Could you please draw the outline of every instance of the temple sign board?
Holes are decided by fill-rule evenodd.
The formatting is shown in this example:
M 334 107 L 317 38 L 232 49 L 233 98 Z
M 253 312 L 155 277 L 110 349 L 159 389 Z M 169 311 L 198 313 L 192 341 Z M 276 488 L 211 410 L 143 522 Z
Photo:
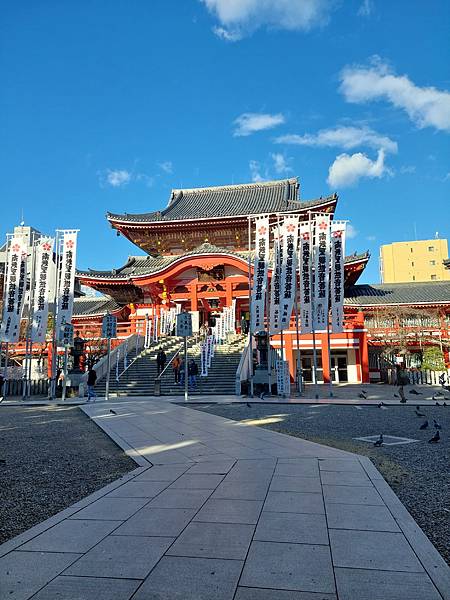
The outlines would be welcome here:
M 192 326 L 192 315 L 188 312 L 183 312 L 176 315 L 176 335 L 182 337 L 189 337 L 193 335 Z
M 102 337 L 107 339 L 116 338 L 117 336 L 117 317 L 112 315 L 108 314 L 103 317 L 102 324 Z
M 58 334 L 58 343 L 66 347 L 73 346 L 74 342 L 74 327 L 71 323 L 66 323 L 60 327 Z

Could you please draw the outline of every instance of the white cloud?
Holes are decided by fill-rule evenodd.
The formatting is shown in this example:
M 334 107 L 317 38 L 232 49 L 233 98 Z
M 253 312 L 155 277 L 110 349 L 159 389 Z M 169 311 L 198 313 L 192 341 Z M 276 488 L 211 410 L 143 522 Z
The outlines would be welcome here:
M 271 153 L 270 155 L 274 163 L 274 168 L 277 174 L 285 174 L 291 172 L 292 168 L 288 165 L 288 161 L 283 154 L 279 153 Z
M 329 19 L 329 15 L 334 4 L 334 0 L 200 0 L 218 20 L 221 26 L 214 29 L 215 34 L 228 41 L 236 41 L 252 33 L 261 27 L 289 30 L 308 30 L 313 27 L 326 24 Z
M 357 237 L 358 233 L 359 233 L 354 226 L 349 223 L 347 223 L 346 228 L 346 236 L 348 239 L 352 239 L 356 237 Z
M 158 163 L 159 168 L 166 173 L 170 174 L 173 173 L 173 163 L 170 161 L 164 161 L 160 163 Z
M 405 75 L 399 76 L 394 74 L 386 63 L 382 62 L 378 57 L 374 57 L 371 66 L 348 66 L 341 72 L 341 85 L 340 89 L 348 102 L 357 103 L 362 103 L 374 100 L 387 100 L 396 107 L 404 110 L 412 121 L 420 128 L 429 126 L 444 131 L 450 131 L 450 92 L 439 90 L 433 87 L 420 87 L 416 85 Z
M 276 114 L 258 113 L 244 113 L 236 118 L 234 122 L 233 122 L 236 127 L 233 133 L 233 136 L 237 137 L 250 135 L 255 132 L 272 128 L 284 123 L 286 118 L 280 113 Z
M 391 172 L 384 164 L 385 154 L 384 150 L 380 149 L 376 160 L 372 160 L 362 153 L 357 153 L 350 155 L 345 153 L 338 156 L 330 167 L 327 181 L 330 187 L 337 188 L 348 187 L 356 184 L 361 177 L 379 178 Z
M 238 31 L 234 31 L 228 30 L 222 27 L 214 27 L 213 30 L 216 36 L 226 41 L 232 42 L 239 41 L 241 38 L 242 40 L 242 36 Z
M 265 178 L 261 175 L 260 170 L 261 172 L 261 166 L 259 162 L 252 159 L 249 163 L 250 172 L 251 174 L 251 178 L 253 182 L 260 182 L 265 181 Z
M 113 187 L 120 187 L 126 185 L 130 182 L 132 177 L 131 173 L 125 170 L 113 170 L 107 169 L 106 176 L 106 183 Z
M 345 149 L 352 149 L 360 146 L 364 146 L 376 149 L 382 148 L 387 152 L 396 153 L 398 148 L 397 143 L 388 137 L 380 134 L 366 126 L 359 127 L 351 126 L 338 126 L 334 128 L 323 129 L 314 134 L 305 134 L 303 135 L 291 134 L 280 136 L 274 140 L 278 143 L 323 147 L 341 147 Z
M 372 14 L 374 7 L 372 0 L 363 0 L 363 1 L 359 8 L 357 13 L 359 15 L 357 16 L 368 17 Z
M 370 235 L 365 238 L 369 241 L 375 241 L 377 239 L 376 236 L 372 235 Z
M 416 167 L 413 165 L 404 165 L 399 170 L 401 174 L 412 174 L 416 172 Z

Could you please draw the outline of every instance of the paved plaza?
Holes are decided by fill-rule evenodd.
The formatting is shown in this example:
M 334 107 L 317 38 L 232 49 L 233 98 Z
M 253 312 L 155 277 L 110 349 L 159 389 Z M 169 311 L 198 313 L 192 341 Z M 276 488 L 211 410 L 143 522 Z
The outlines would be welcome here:
M 82 409 L 138 463 L 135 470 L 36 527 L 0 546 L 0 596 L 17 600 L 94 600 L 447 600 L 450 596 L 450 570 L 368 458 L 158 400 L 130 400 L 89 404 Z

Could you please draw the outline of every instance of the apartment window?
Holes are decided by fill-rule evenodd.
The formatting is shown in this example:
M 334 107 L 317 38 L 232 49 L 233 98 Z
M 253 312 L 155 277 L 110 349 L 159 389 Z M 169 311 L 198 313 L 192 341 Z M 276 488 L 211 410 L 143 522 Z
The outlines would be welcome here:
M 428 249 L 429 252 L 434 252 L 434 246 L 429 246 Z
M 412 279 L 414 281 L 415 281 L 415 277 L 413 274 Z
M 411 254 L 413 252 L 413 248 L 411 246 L 410 250 Z
M 412 267 L 414 267 L 414 261 L 412 261 L 411 264 Z
M 430 260 L 429 263 L 431 266 L 435 266 L 436 265 L 436 261 L 434 260 Z
M 436 280 L 437 278 L 435 274 L 432 274 L 431 276 L 431 280 Z

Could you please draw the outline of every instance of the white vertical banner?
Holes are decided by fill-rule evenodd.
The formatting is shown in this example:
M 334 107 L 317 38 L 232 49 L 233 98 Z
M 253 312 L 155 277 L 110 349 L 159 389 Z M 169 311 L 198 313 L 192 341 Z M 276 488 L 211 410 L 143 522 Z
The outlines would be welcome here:
M 297 263 L 298 230 L 299 216 L 286 216 L 281 229 L 280 243 L 282 247 L 281 281 L 280 300 L 280 329 L 289 329 L 290 321 L 296 294 Z
M 10 242 L 8 255 L 7 268 L 7 276 L 5 290 L 2 323 L 0 331 L 2 342 L 16 343 L 19 339 L 20 331 L 20 324 L 26 280 L 27 247 L 25 241 L 19 237 L 13 237 Z
M 313 283 L 311 280 L 311 264 L 312 236 L 311 221 L 304 223 L 300 223 L 299 271 L 300 277 L 300 334 L 312 333 L 312 305 L 311 301 L 313 292 Z
M 153 341 L 156 342 L 158 341 L 159 337 L 158 332 L 159 334 L 159 316 L 155 314 L 153 317 Z
M 341 333 L 344 328 L 344 266 L 345 246 L 346 222 L 331 222 L 331 229 L 331 305 L 332 327 L 332 332 L 337 333 Z
M 280 323 L 280 311 L 281 289 L 281 273 L 282 249 L 279 238 L 279 228 L 277 227 L 273 229 L 273 237 L 274 241 L 273 246 L 273 256 L 272 273 L 270 293 L 270 305 L 269 328 L 269 335 L 274 335 L 281 330 Z
M 313 317 L 314 321 L 313 325 L 315 330 L 326 330 L 328 326 L 329 288 L 330 248 L 330 215 L 320 215 L 315 218 L 314 253 L 314 313 Z
M 255 220 L 256 227 L 254 269 L 253 284 L 251 292 L 251 330 L 252 334 L 265 330 L 264 329 L 265 297 L 266 293 L 268 274 L 269 242 L 269 221 L 268 217 L 262 217 Z
M 40 238 L 35 247 L 36 256 L 34 284 L 33 313 L 33 317 L 31 329 L 31 339 L 33 343 L 41 343 L 45 342 L 47 328 L 49 308 L 49 284 L 50 280 L 49 273 L 49 269 L 52 262 L 54 243 L 54 238 Z
M 203 341 L 200 346 L 201 369 L 201 377 L 205 377 L 208 375 L 207 360 L 207 343 Z
M 207 366 L 208 370 L 211 366 L 212 356 L 212 351 L 213 341 L 212 336 L 208 336 L 206 340 L 207 352 Z
M 61 269 L 59 281 L 57 307 L 56 330 L 58 333 L 63 325 L 71 322 L 73 309 L 75 274 L 76 261 L 77 239 L 77 231 L 64 231 L 63 238 L 63 246 L 61 264 Z
M 236 331 L 236 298 L 233 298 L 232 301 L 231 312 L 232 328 L 232 332 L 235 333 Z

